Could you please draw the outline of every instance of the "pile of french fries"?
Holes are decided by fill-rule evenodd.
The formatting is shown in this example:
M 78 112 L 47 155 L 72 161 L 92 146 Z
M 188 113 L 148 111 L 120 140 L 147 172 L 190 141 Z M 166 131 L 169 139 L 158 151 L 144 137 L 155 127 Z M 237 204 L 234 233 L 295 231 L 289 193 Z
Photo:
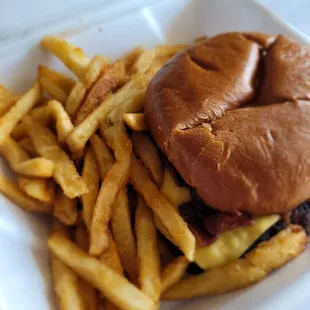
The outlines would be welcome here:
M 97 55 L 91 59 L 79 48 L 58 37 L 45 37 L 41 42 L 42 48 L 58 58 L 74 75 L 75 79 L 42 65 L 38 69 L 38 78 L 32 88 L 22 95 L 16 95 L 1 85 L 0 92 L 0 152 L 16 175 L 14 181 L 0 175 L 0 191 L 27 212 L 46 213 L 52 215 L 52 226 L 48 244 L 51 255 L 51 267 L 57 301 L 60 309 L 82 309 L 95 310 L 104 305 L 104 309 L 158 309 L 160 298 L 181 299 L 207 294 L 225 292 L 252 284 L 303 250 L 305 243 L 305 234 L 301 229 L 291 226 L 283 233 L 279 242 L 268 241 L 256 252 L 234 262 L 232 266 L 217 267 L 197 277 L 186 277 L 187 266 L 195 259 L 196 239 L 179 213 L 178 206 L 191 200 L 190 188 L 179 184 L 168 165 L 149 136 L 143 114 L 143 98 L 148 83 L 161 66 L 185 46 L 159 46 L 152 49 L 137 48 L 121 59 L 111 63 L 107 57 Z M 158 232 L 174 243 L 183 252 L 183 256 L 163 261 L 163 257 L 169 257 L 169 251 Z M 271 254 L 270 248 L 274 249 L 279 258 L 267 267 L 257 258 L 268 250 Z M 228 276 L 230 280 L 229 284 L 224 283 Z M 246 272 L 237 273 L 237 268 Z M 285 242 L 290 246 L 282 247 Z

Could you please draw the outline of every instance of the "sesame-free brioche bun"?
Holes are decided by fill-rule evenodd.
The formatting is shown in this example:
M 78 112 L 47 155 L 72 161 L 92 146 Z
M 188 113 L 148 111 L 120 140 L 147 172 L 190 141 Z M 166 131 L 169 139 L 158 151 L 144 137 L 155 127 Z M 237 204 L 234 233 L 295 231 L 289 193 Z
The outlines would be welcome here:
M 291 41 L 282 35 L 270 36 L 254 33 L 224 33 L 198 43 L 181 52 L 171 59 L 152 79 L 146 91 L 144 114 L 151 133 L 157 144 L 187 183 L 195 189 L 206 204 L 219 210 L 231 212 L 244 212 L 255 215 L 283 213 L 292 209 L 310 197 L 310 49 Z

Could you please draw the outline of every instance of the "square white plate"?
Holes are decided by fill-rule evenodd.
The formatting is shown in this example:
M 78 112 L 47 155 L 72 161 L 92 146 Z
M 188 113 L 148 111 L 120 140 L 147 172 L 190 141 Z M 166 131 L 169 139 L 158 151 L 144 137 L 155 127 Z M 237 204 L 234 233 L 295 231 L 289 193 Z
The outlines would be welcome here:
M 149 6 L 123 9 L 119 8 L 120 15 L 113 8 L 113 16 L 118 16 L 112 22 L 108 11 L 96 11 L 88 14 L 88 27 L 74 31 L 75 35 L 70 36 L 70 40 L 83 48 L 91 56 L 95 54 L 105 54 L 114 59 L 139 44 L 148 47 L 161 43 L 180 43 L 189 42 L 194 38 L 201 35 L 213 35 L 220 32 L 241 30 L 248 31 L 258 31 L 277 34 L 281 33 L 309 45 L 309 38 L 276 18 L 263 8 L 247 0 L 166 0 L 164 1 L 147 1 Z M 45 218 L 24 213 L 4 197 L 0 195 L 0 310 L 38 310 L 55 309 L 49 271 L 46 241 L 48 230 Z M 310 300 L 308 289 L 310 285 L 310 252 L 308 248 L 300 257 L 272 274 L 265 280 L 250 288 L 212 298 L 201 298 L 186 302 L 164 302 L 161 309 L 265 309 L 308 309 Z M 15 90 L 23 90 L 30 86 L 36 76 L 36 66 L 40 63 L 52 65 L 65 70 L 56 60 L 42 52 L 38 44 L 40 36 L 44 33 L 54 32 L 50 29 L 40 29 L 24 37 L 17 38 L 0 47 L 0 82 Z M 1 173 L 9 174 L 7 167 L 0 161 Z M 58 24 L 54 29 L 65 29 L 68 23 Z M 98 20 L 108 22 L 98 24 Z

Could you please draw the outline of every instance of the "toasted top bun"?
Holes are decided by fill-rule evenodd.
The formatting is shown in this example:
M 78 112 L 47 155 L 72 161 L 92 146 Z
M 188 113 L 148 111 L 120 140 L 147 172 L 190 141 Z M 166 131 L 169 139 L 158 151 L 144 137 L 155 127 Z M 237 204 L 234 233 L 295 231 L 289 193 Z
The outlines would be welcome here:
M 178 54 L 166 64 L 151 81 L 146 92 L 145 115 L 146 121 L 157 144 L 189 185 L 195 188 L 206 204 L 222 211 L 235 212 L 241 211 L 256 215 L 283 213 L 294 208 L 310 196 L 310 49 L 293 42 L 281 35 L 275 37 L 254 33 L 225 33 L 199 43 Z

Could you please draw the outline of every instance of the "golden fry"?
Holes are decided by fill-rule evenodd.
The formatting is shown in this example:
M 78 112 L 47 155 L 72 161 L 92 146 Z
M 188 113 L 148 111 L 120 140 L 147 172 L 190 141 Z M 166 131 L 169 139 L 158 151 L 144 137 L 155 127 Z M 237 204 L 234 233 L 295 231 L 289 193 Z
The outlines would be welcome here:
M 41 97 L 41 92 L 40 87 L 37 82 L 33 87 L 24 94 L 8 112 L 1 117 L 0 122 L 0 133 L 1 131 L 0 140 L 0 144 L 1 146 L 10 135 L 13 129 L 17 124 L 31 109 L 39 100 Z
M 68 226 L 75 225 L 78 217 L 77 202 L 75 199 L 71 199 L 68 197 L 60 190 L 57 196 L 54 206 L 54 210 L 53 214 L 59 221 Z
M 98 291 L 90 284 L 82 279 L 79 279 L 79 282 L 80 292 L 85 305 L 87 305 L 87 310 L 99 310 L 100 308 L 100 300 Z M 76 228 L 76 232 L 75 239 L 77 245 L 85 251 L 87 252 L 88 251 L 89 243 L 89 237 L 85 226 L 83 222 L 79 222 Z
M 26 194 L 16 185 L 10 181 L 5 177 L 0 175 L 0 192 L 17 205 L 24 210 L 24 211 L 29 212 L 48 213 L 52 211 L 52 208 L 50 204 L 47 204 L 40 201 L 32 198 Z
M 141 290 L 154 301 L 158 302 L 160 296 L 161 290 L 160 261 L 157 245 L 157 237 L 156 230 L 153 219 L 153 211 L 147 207 L 142 197 L 139 197 L 136 213 L 135 224 L 137 240 L 137 251 L 139 263 L 139 281 Z
M 155 185 L 149 178 L 145 170 L 139 161 L 132 155 L 130 171 L 130 180 L 134 187 L 143 197 L 148 205 L 160 219 L 172 237 L 175 243 L 183 252 L 189 261 L 193 261 L 195 252 L 196 242 L 194 235 L 192 234 L 187 225 L 175 208 L 171 204 L 160 192 Z
M 128 202 L 128 198 L 125 186 L 120 191 L 117 198 L 112 215 L 111 222 L 112 231 L 122 264 L 129 275 L 132 281 L 136 281 L 137 277 L 137 254 L 135 240 L 131 224 L 130 213 Z
M 150 50 L 146 50 L 139 55 L 136 60 L 132 66 L 131 70 L 132 74 L 139 74 L 144 73 L 149 69 L 153 62 L 156 56 L 156 51 L 152 49 L 148 49 Z
M 134 96 L 142 90 L 145 89 L 151 77 L 150 75 L 144 74 L 142 75 L 138 75 L 134 77 L 120 89 L 114 94 L 105 100 L 79 125 L 74 129 L 68 137 L 67 141 L 71 151 L 74 152 L 78 152 L 84 148 L 85 144 L 98 128 L 99 128 L 100 122 L 104 121 L 107 115 L 114 109 L 118 107 L 123 103 L 130 98 Z
M 94 134 L 90 139 L 91 147 L 93 149 L 97 162 L 98 168 L 99 166 L 100 177 L 102 181 L 104 180 L 109 170 L 110 170 L 114 163 L 114 158 L 110 150 L 105 141 L 98 136 L 98 135 Z
M 121 59 L 124 63 L 126 68 L 126 71 L 129 72 L 131 67 L 136 61 L 139 56 L 144 52 L 144 49 L 141 47 L 137 47 L 135 48 Z
M 12 165 L 12 169 L 16 172 L 26 176 L 48 178 L 53 176 L 54 169 L 55 167 L 54 162 L 50 160 L 43 157 L 37 157 L 39 158 L 35 158 L 31 159 Z
M 54 171 L 54 178 L 56 181 L 62 188 L 64 192 L 68 197 L 72 199 L 80 196 L 88 191 L 85 183 L 81 176 L 80 177 L 73 163 L 65 152 L 61 148 L 58 143 L 53 133 L 47 128 L 38 124 L 36 124 L 29 119 L 25 118 L 24 122 L 25 122 L 27 129 L 28 134 L 33 142 L 38 153 L 42 156 L 53 161 L 55 166 Z
M 187 299 L 204 295 L 215 295 L 228 292 L 245 287 L 249 286 L 265 278 L 267 274 L 285 264 L 292 259 L 297 256 L 305 249 L 307 241 L 307 236 L 301 227 L 296 225 L 290 225 L 288 228 L 282 231 L 268 241 L 263 242 L 256 248 L 247 254 L 245 258 L 239 259 L 223 266 L 213 268 L 197 276 L 192 276 L 182 280 L 167 291 L 163 296 L 164 299 Z
M 55 256 L 51 253 L 51 265 L 52 275 L 56 297 L 57 302 L 60 310 L 84 310 L 89 309 L 87 305 L 83 301 L 81 289 L 79 285 L 79 280 L 76 274 L 65 264 Z M 69 233 L 65 226 L 54 219 L 53 223 L 52 232 L 55 233 L 57 232 L 65 237 L 69 237 Z
M 146 124 L 145 121 L 143 113 L 125 113 L 123 117 L 124 120 L 129 128 L 135 131 L 144 131 L 148 129 Z
M 43 89 L 47 92 L 50 97 L 60 102 L 65 103 L 70 92 L 74 84 L 74 80 L 61 73 L 55 71 L 50 68 L 45 66 L 39 65 L 38 70 L 38 80 Z
M 54 185 L 55 185 L 53 180 L 49 180 L 38 178 L 30 178 L 22 176 L 18 176 L 17 179 L 19 186 L 25 193 L 31 197 L 44 202 L 51 203 L 54 199 Z
M 21 122 L 17 124 L 14 128 L 11 133 L 11 137 L 16 140 L 19 140 L 26 136 L 27 133 L 26 132 L 25 125 Z
M 52 36 L 45 36 L 41 41 L 41 46 L 46 50 L 55 55 L 60 61 L 64 63 L 65 66 L 77 76 L 82 77 L 90 61 L 88 57 L 83 53 L 82 49 L 70 44 L 66 41 L 60 38 Z
M 56 120 L 56 129 L 59 143 L 63 143 L 65 142 L 67 137 L 74 127 L 69 116 L 63 107 L 59 102 L 55 100 L 52 100 L 48 102 L 48 107 L 50 111 Z
M 163 270 L 161 274 L 161 280 L 162 282 L 161 291 L 164 292 L 181 280 L 185 273 L 189 264 L 188 260 L 183 256 L 179 256 L 170 262 Z
M 146 134 L 139 132 L 132 132 L 131 138 L 133 145 L 134 150 L 136 155 L 141 159 L 144 165 L 150 172 L 153 180 L 158 186 L 162 183 L 163 179 L 164 172 L 163 167 L 158 150 L 156 146 Z
M 38 155 L 34 146 L 31 139 L 29 137 L 25 137 L 18 141 L 18 144 L 23 150 L 27 152 L 27 154 L 33 157 L 37 157 Z
M 116 124 L 111 128 L 112 132 L 112 147 L 114 151 L 116 162 L 109 171 L 101 186 L 97 200 L 94 208 L 92 222 L 91 221 L 90 240 L 90 254 L 96 256 L 100 255 L 108 246 L 108 238 L 107 234 L 108 230 L 108 225 L 111 218 L 112 208 L 115 202 L 120 189 L 125 185 L 128 179 L 131 159 L 131 143 L 127 135 L 123 124 Z
M 155 48 L 156 56 L 157 57 L 171 57 L 175 54 L 186 48 L 188 46 L 184 45 L 180 44 L 181 45 L 160 45 Z
M 95 205 L 99 191 L 99 181 L 100 177 L 97 162 L 93 150 L 89 148 L 85 153 L 84 162 L 82 173 L 82 176 L 86 184 L 88 189 L 88 193 L 86 193 L 81 196 L 83 208 L 83 218 L 86 226 L 89 232 L 93 213 L 93 209 Z
M 11 167 L 16 164 L 18 164 L 21 162 L 26 161 L 30 159 L 29 155 L 22 149 L 16 141 L 11 138 L 8 138 L 5 142 L 4 144 L 0 145 L 0 152 L 8 162 Z
M 134 310 L 155 310 L 156 308 L 155 304 L 144 294 L 126 279 L 100 261 L 88 255 L 67 238 L 60 234 L 54 233 L 49 237 L 48 244 L 51 251 L 55 256 L 66 264 L 82 278 L 91 284 L 102 292 L 104 296 L 110 300 L 119 307 L 123 309 Z
M 20 97 L 13 94 L 7 89 L 2 85 L 0 85 L 0 117 L 4 115 L 15 103 L 19 98 Z
M 82 103 L 86 94 L 87 90 L 85 86 L 82 82 L 77 82 L 70 93 L 66 102 L 65 108 L 68 114 L 72 117 L 76 114 Z
M 92 111 L 96 109 L 102 100 L 106 97 L 110 90 L 117 86 L 118 83 L 124 79 L 125 75 L 125 67 L 123 62 L 116 62 L 112 64 L 107 66 L 101 76 L 95 83 L 90 90 L 85 100 L 82 105 L 78 111 L 75 121 L 76 126 L 82 123 L 88 116 Z

